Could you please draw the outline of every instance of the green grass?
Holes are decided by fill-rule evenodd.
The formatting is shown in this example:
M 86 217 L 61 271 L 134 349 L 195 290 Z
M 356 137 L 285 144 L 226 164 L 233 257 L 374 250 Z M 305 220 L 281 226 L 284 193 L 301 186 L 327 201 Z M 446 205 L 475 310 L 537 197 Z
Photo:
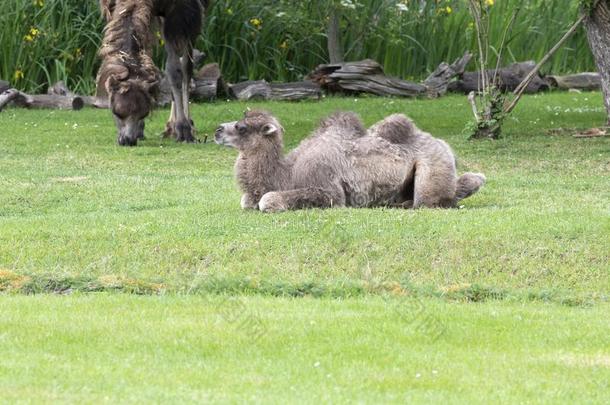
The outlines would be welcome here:
M 292 148 L 313 129 L 320 118 L 337 109 L 358 111 L 368 125 L 394 112 L 406 112 L 422 128 L 448 141 L 459 155 L 459 171 L 484 171 L 489 183 L 459 210 L 341 209 L 300 211 L 273 215 L 242 211 L 232 172 L 236 151 L 212 144 L 182 145 L 159 138 L 167 112 L 157 112 L 147 125 L 148 140 L 131 149 L 116 146 L 112 119 L 107 111 L 60 112 L 12 110 L 3 111 L 0 144 L 0 267 L 8 270 L 4 284 L 25 292 L 124 289 L 137 292 L 253 292 L 275 295 L 351 296 L 400 289 L 423 294 L 461 294 L 479 299 L 520 295 L 561 300 L 607 298 L 610 288 L 608 237 L 610 233 L 608 206 L 610 197 L 607 138 L 583 139 L 547 134 L 548 128 L 602 125 L 604 114 L 599 93 L 578 94 L 549 94 L 526 98 L 506 127 L 504 139 L 494 142 L 469 142 L 461 131 L 470 117 L 465 97 L 450 96 L 440 100 L 358 99 L 327 99 L 318 103 L 219 103 L 195 106 L 194 117 L 202 135 L 211 133 L 218 123 L 236 119 L 246 107 L 265 108 L 277 114 L 287 130 L 287 148 Z
M 464 96 L 451 96 L 436 100 L 327 98 L 319 102 L 287 103 L 251 103 L 221 102 L 194 106 L 194 116 L 201 136 L 211 135 L 218 123 L 236 119 L 248 107 L 269 109 L 279 116 L 287 132 L 287 150 L 296 146 L 325 114 L 338 109 L 358 111 L 368 125 L 394 112 L 406 112 L 424 129 L 449 142 L 459 156 L 459 170 L 482 171 L 489 183 L 458 210 L 339 209 L 298 211 L 274 215 L 242 211 L 232 172 L 236 151 L 211 144 L 183 145 L 159 138 L 168 111 L 156 112 L 146 125 L 148 139 L 135 148 L 117 147 L 110 112 L 95 110 L 73 112 L 8 109 L 0 114 L 0 294 L 0 391 L 5 402 L 75 402 L 354 403 L 575 403 L 606 404 L 610 399 L 609 255 L 610 139 L 581 139 L 548 133 L 551 128 L 586 128 L 606 122 L 600 93 L 554 93 L 525 97 L 507 124 L 503 140 L 469 142 L 462 131 L 471 114 Z
M 317 299 L 244 298 L 132 297 L 126 295 L 3 297 L 0 318 L 0 386 L 3 402 L 148 403 L 396 403 L 607 404 L 610 399 L 610 336 L 607 323 L 608 303 L 591 308 L 571 308 L 549 304 L 492 303 L 480 304 L 452 304 L 434 299 L 420 301 L 373 298 L 339 300 Z

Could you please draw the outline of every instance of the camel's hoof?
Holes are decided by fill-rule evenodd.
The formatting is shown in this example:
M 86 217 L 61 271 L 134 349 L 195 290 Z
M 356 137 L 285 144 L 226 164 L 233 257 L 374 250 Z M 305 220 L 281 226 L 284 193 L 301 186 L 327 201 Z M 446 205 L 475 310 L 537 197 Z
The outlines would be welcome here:
M 192 120 L 191 122 L 182 122 L 176 123 L 175 127 L 176 141 L 179 142 L 193 143 L 196 142 L 196 138 L 194 136 L 194 128 L 191 124 Z
M 258 204 L 259 210 L 263 212 L 270 212 L 270 213 L 286 211 L 288 207 L 284 199 L 280 193 L 276 192 L 268 192 L 262 197 Z

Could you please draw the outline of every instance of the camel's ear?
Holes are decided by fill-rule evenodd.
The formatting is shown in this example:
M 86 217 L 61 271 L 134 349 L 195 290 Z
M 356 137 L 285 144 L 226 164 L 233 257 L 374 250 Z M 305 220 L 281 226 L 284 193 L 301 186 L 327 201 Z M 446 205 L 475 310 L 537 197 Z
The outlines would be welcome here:
M 105 83 L 105 87 L 108 94 L 113 94 L 117 92 L 119 90 L 120 86 L 120 82 L 116 77 L 115 75 L 110 75 L 112 76 L 109 76 Z
M 271 135 L 272 135 L 278 132 L 279 128 L 273 124 L 265 124 L 265 125 L 263 128 L 263 134 L 268 136 Z
M 157 80 L 153 81 L 150 81 L 144 82 L 143 86 L 146 92 L 150 94 L 156 94 L 158 91 L 159 85 L 159 81 L 155 81 Z

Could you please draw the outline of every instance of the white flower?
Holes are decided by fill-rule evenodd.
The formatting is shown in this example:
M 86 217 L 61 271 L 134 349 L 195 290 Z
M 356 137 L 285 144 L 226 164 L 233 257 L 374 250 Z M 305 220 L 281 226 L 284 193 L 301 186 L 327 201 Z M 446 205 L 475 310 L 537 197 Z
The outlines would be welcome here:
M 408 9 L 407 5 L 402 3 L 398 3 L 396 6 L 400 12 L 404 12 L 408 11 Z

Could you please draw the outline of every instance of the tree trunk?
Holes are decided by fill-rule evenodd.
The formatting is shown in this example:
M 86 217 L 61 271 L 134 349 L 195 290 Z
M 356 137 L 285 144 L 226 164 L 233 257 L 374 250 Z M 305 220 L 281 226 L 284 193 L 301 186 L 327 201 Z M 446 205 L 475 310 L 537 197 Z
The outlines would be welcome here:
M 330 11 L 328 26 L 327 30 L 328 48 L 330 63 L 332 64 L 344 62 L 344 54 L 341 41 L 340 20 L 340 10 L 337 6 L 333 6 Z
M 604 102 L 608 117 L 608 123 L 610 126 L 610 6 L 607 0 L 601 0 L 588 17 L 584 21 L 590 46 L 596 62 L 597 67 L 601 77 L 601 85 L 604 98 Z

